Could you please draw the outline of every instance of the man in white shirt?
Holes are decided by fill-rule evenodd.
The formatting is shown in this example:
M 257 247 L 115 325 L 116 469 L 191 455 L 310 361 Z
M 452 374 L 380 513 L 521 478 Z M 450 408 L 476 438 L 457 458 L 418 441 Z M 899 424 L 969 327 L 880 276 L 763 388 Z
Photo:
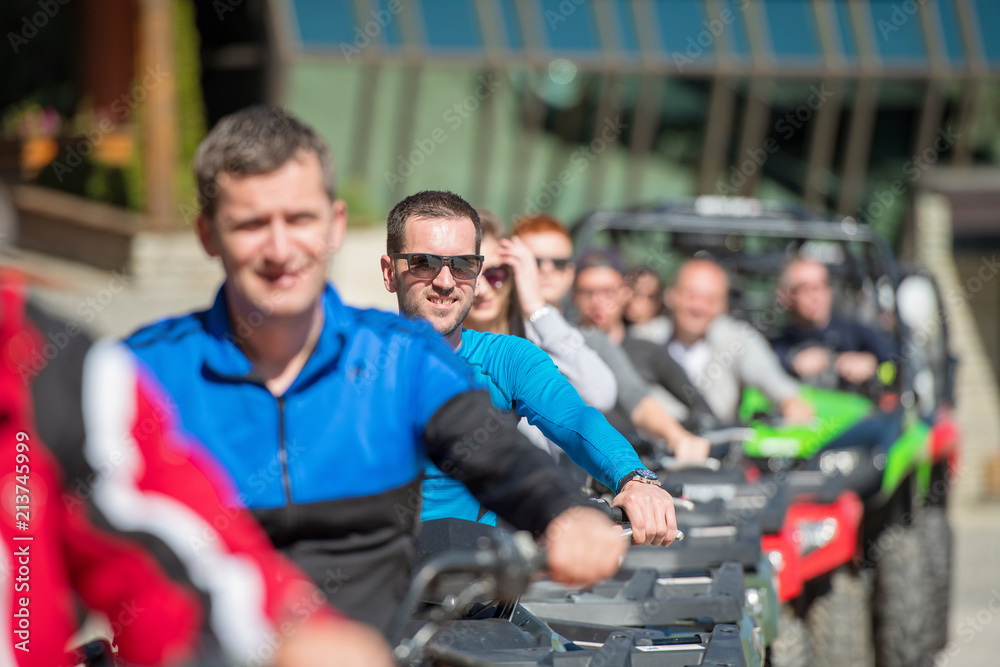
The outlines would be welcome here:
M 705 259 L 692 259 L 682 265 L 677 275 L 674 287 L 667 293 L 667 304 L 671 311 L 669 325 L 654 342 L 667 344 L 667 350 L 684 369 L 693 385 L 703 394 L 717 416 L 724 421 L 735 421 L 744 387 L 755 387 L 780 406 L 782 416 L 789 421 L 807 421 L 813 417 L 812 409 L 799 398 L 799 385 L 785 371 L 764 337 L 749 323 L 736 320 L 728 315 L 728 299 L 729 281 L 725 270 L 715 262 Z M 641 332 L 633 331 L 631 335 L 642 336 Z

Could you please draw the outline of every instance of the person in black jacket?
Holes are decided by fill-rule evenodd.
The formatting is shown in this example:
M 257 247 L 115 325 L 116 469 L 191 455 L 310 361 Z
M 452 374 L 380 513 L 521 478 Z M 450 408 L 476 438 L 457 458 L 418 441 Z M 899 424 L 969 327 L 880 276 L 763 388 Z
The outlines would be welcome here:
M 833 298 L 827 266 L 818 261 L 795 257 L 786 267 L 779 282 L 778 299 L 788 310 L 792 319 L 770 342 L 787 370 L 806 382 L 823 385 L 835 385 L 838 379 L 850 386 L 858 386 L 873 378 L 880 364 L 892 360 L 894 345 L 884 334 L 853 319 L 833 312 Z

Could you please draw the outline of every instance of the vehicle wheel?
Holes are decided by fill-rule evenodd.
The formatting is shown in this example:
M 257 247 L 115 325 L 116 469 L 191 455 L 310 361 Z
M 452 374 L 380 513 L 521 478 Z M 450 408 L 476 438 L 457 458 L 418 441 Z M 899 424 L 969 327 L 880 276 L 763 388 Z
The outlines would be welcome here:
M 771 667 L 811 667 L 814 663 L 814 656 L 807 626 L 804 620 L 797 615 L 790 605 L 786 603 L 782 606 L 778 622 L 778 633 L 775 640 L 768 649 L 768 655 L 767 664 Z
M 870 572 L 856 573 L 843 568 L 832 574 L 829 590 L 812 601 L 806 616 L 806 620 L 815 657 L 814 664 L 818 667 L 872 667 L 874 663 L 874 650 L 872 638 L 872 588 Z
M 931 582 L 928 576 L 929 561 L 919 530 L 916 526 L 904 527 L 897 524 L 885 530 L 891 531 L 877 541 L 885 547 L 876 561 L 876 572 L 874 602 L 876 659 L 879 667 L 922 667 L 930 664 L 933 653 L 929 640 L 931 629 Z
M 931 614 L 928 643 L 930 649 L 936 651 L 943 649 L 948 642 L 948 622 L 951 593 L 951 584 L 953 557 L 953 545 L 952 532 L 945 506 L 931 506 L 925 508 L 918 519 L 922 541 L 927 556 L 930 585 L 930 598 L 929 607 Z

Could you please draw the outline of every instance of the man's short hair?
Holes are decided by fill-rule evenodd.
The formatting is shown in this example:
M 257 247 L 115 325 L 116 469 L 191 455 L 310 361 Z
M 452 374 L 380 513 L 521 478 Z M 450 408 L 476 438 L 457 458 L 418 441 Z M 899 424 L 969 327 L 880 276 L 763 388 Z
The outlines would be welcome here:
M 778 288 L 788 290 L 792 288 L 791 281 L 791 273 L 793 268 L 801 264 L 813 264 L 819 266 L 824 269 L 826 276 L 826 282 L 828 286 L 830 282 L 829 268 L 825 263 L 807 256 L 799 255 L 794 255 L 785 262 L 779 275 Z
M 425 190 L 409 196 L 395 205 L 387 217 L 387 240 L 386 244 L 387 254 L 400 253 L 404 247 L 406 223 L 412 217 L 428 219 L 447 219 L 451 220 L 470 219 L 475 227 L 475 253 L 480 252 L 483 231 L 481 221 L 476 209 L 460 196 L 448 191 Z
M 624 278 L 625 272 L 624 265 L 620 256 L 614 249 L 596 248 L 585 250 L 577 262 L 577 278 L 588 269 L 603 267 L 610 268 L 617 272 Z
M 198 147 L 193 162 L 202 214 L 211 220 L 214 216 L 219 192 L 218 178 L 225 173 L 239 176 L 268 174 L 279 169 L 290 160 L 297 159 L 303 151 L 315 154 L 321 167 L 324 190 L 332 202 L 335 198 L 335 175 L 332 159 L 328 145 L 313 129 L 282 108 L 276 106 L 254 105 L 223 117 L 212 129 Z

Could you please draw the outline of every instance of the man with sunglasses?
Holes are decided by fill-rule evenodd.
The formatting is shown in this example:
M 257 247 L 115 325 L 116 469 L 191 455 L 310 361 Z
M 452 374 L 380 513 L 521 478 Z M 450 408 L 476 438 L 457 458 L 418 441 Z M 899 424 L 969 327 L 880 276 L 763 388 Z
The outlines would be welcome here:
M 333 168 L 328 146 L 314 131 L 280 108 L 252 107 L 223 118 L 204 139 L 194 158 L 201 210 L 196 229 L 207 254 L 220 258 L 227 277 L 210 309 L 158 322 L 128 337 L 127 343 L 172 394 L 184 430 L 198 437 L 231 475 L 242 502 L 251 509 L 274 542 L 317 582 L 337 608 L 356 618 L 386 630 L 405 592 L 420 507 L 420 475 L 429 460 L 465 484 L 482 502 L 516 526 L 546 538 L 548 568 L 555 579 L 571 583 L 590 583 L 613 574 L 626 547 L 609 520 L 559 475 L 548 459 L 518 433 L 514 421 L 492 410 L 488 393 L 476 390 L 468 368 L 429 326 L 387 313 L 346 307 L 326 278 L 332 254 L 338 250 L 346 229 L 346 204 L 335 196 Z M 481 269 L 478 258 L 452 261 L 446 275 L 473 275 Z
M 676 537 L 676 524 L 671 497 L 659 487 L 657 475 L 645 468 L 627 441 L 594 408 L 587 406 L 545 353 L 524 338 L 461 329 L 474 301 L 477 275 L 482 268 L 482 226 L 476 209 L 451 192 L 423 191 L 398 202 L 387 219 L 387 252 L 380 261 L 386 290 L 396 293 L 401 314 L 430 321 L 472 367 L 480 384 L 488 388 L 495 406 L 527 418 L 597 480 L 617 492 L 613 505 L 625 508 L 632 522 L 634 544 L 668 544 Z M 479 504 L 429 465 L 424 488 L 426 510 L 439 513 L 444 506 L 449 515 L 474 520 L 483 518 Z

